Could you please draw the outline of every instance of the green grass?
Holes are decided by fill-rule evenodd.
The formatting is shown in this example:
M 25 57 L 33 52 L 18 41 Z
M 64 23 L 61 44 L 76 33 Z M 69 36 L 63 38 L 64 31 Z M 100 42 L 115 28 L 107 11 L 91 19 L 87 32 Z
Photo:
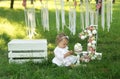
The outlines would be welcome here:
M 56 28 L 55 25 L 55 14 L 54 9 L 51 9 L 50 12 L 50 31 L 46 31 L 44 32 L 40 22 L 40 12 L 39 8 L 36 8 L 36 12 L 37 28 L 36 30 L 38 34 L 33 38 L 37 39 L 41 39 L 43 38 L 47 39 L 48 43 L 48 61 L 44 61 L 43 63 L 35 63 L 29 62 L 22 64 L 9 64 L 8 59 L 8 54 L 7 45 L 10 40 L 15 39 L 25 39 L 27 38 L 26 33 L 26 28 L 24 20 L 24 10 L 22 6 L 16 6 L 21 4 L 21 1 L 15 1 L 15 5 L 13 10 L 9 9 L 9 1 L 1 1 L 0 4 L 0 79 L 119 79 L 120 77 L 120 30 L 120 12 L 119 8 L 120 6 L 120 2 L 117 1 L 119 0 L 116 0 L 116 2 L 113 6 L 113 21 L 111 24 L 110 32 L 107 32 L 107 27 L 105 26 L 106 27 L 104 31 L 102 29 L 100 25 L 98 31 L 99 37 L 98 41 L 97 50 L 98 52 L 102 52 L 103 56 L 102 60 L 101 61 L 95 60 L 85 64 L 87 65 L 86 67 L 82 66 L 74 67 L 75 68 L 67 67 L 58 67 L 52 64 L 51 61 L 53 57 L 53 52 L 55 45 L 55 38 L 57 34 Z M 76 35 L 73 36 L 67 28 L 65 28 L 64 32 L 69 36 L 70 40 L 69 45 L 70 49 L 73 49 L 74 44 L 78 42 L 82 43 L 83 46 L 86 47 L 86 40 L 84 41 L 80 40 L 78 36 L 78 33 L 82 31 L 81 30 L 79 26 L 80 25 L 79 21 L 79 17 L 77 17 L 77 31 Z M 66 12 L 66 17 L 68 17 L 67 13 Z M 79 12 L 76 14 L 79 15 Z

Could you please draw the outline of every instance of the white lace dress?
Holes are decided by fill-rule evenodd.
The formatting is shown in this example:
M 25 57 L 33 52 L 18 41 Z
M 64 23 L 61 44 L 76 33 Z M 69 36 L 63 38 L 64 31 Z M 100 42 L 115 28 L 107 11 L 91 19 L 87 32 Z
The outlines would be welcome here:
M 53 63 L 59 66 L 70 66 L 70 65 L 75 63 L 77 61 L 77 57 L 73 55 L 68 56 L 64 58 L 64 54 L 65 54 L 69 51 L 68 48 L 69 47 L 63 48 L 56 47 L 54 51 L 55 56 L 52 61 Z

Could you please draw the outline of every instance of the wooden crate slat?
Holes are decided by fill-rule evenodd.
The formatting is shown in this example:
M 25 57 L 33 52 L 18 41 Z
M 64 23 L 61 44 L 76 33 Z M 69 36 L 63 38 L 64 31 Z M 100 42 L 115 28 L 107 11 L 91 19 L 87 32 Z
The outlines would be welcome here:
M 11 58 L 20 58 L 24 57 L 22 58 L 27 57 L 46 57 L 47 55 L 46 56 L 45 52 L 40 53 L 42 52 L 37 53 L 39 52 L 29 53 L 24 53 L 20 52 L 22 53 L 8 53 L 8 57 Z
M 23 63 L 31 61 L 34 62 L 38 62 L 39 63 L 43 61 L 45 59 L 15 59 L 17 60 L 13 59 L 11 59 L 10 58 L 9 63 Z
M 16 51 L 20 50 L 18 51 L 25 50 L 47 50 L 47 40 L 43 39 L 45 40 L 13 40 L 8 43 L 8 51 L 15 51 L 18 50 Z

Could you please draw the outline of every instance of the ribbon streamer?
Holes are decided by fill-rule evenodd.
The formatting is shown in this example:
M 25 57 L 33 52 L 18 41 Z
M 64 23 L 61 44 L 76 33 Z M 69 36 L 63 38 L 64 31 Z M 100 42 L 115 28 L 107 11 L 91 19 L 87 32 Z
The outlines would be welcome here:
M 49 14 L 48 7 L 48 3 L 46 2 L 47 3 L 42 3 L 41 14 L 41 19 L 44 30 L 45 32 L 45 30 L 49 31 Z
M 30 39 L 32 39 L 34 35 L 35 33 L 36 35 L 35 29 L 36 25 L 35 16 L 35 10 L 32 6 L 32 8 L 27 8 L 26 10 L 26 7 L 24 11 L 25 13 L 25 20 L 27 28 L 27 32 Z
M 86 22 L 86 27 L 90 26 L 89 25 L 89 5 L 88 0 L 85 0 L 86 6 L 86 14 L 85 18 Z
M 113 12 L 112 10 L 113 4 L 113 0 L 110 0 L 111 8 L 111 23 L 112 21 L 112 16 Z
M 107 27 L 108 33 L 110 28 L 110 23 L 111 19 L 110 21 L 111 14 L 110 16 L 111 12 L 110 5 L 110 0 L 107 0 L 107 7 L 106 5 L 107 9 L 107 20 L 106 18 L 107 22 Z
M 91 10 L 90 13 L 90 19 L 91 17 L 90 21 L 91 25 L 92 25 L 96 24 L 94 22 L 94 17 L 95 19 L 94 15 L 94 11 Z
M 102 0 L 102 9 L 101 16 L 102 14 L 101 19 L 101 24 L 104 32 L 105 22 L 105 16 L 104 9 L 105 11 L 104 7 L 105 9 L 104 0 Z
M 57 32 L 61 31 L 60 30 L 60 11 L 57 5 L 57 4 L 56 0 L 53 2 L 55 2 L 56 12 L 56 24 Z
M 81 18 L 81 22 L 82 30 L 86 29 L 85 28 L 84 21 L 84 15 L 85 17 L 84 12 L 83 10 L 84 10 L 83 6 L 84 8 L 83 3 L 81 3 L 80 7 L 81 11 L 80 14 Z
M 99 12 L 97 8 L 97 11 L 95 13 L 95 25 L 98 25 L 98 16 Z M 95 28 L 98 29 L 98 26 Z
M 64 4 L 64 0 L 61 0 L 61 14 L 62 24 L 62 28 L 64 31 L 64 26 L 66 25 L 65 21 L 65 17 Z
M 76 12 L 75 8 L 70 8 L 69 15 L 69 28 L 72 34 L 75 35 L 76 31 Z

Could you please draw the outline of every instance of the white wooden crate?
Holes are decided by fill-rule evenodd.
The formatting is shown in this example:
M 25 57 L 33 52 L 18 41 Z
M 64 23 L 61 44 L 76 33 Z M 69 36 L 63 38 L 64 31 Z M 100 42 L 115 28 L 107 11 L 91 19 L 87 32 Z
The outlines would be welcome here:
M 25 40 L 19 39 L 15 39 L 11 41 L 8 43 L 8 48 L 9 54 L 8 52 L 9 63 L 14 62 L 19 63 L 28 62 L 26 61 L 40 62 L 45 59 L 47 59 L 47 40 L 46 39 L 34 40 Z

